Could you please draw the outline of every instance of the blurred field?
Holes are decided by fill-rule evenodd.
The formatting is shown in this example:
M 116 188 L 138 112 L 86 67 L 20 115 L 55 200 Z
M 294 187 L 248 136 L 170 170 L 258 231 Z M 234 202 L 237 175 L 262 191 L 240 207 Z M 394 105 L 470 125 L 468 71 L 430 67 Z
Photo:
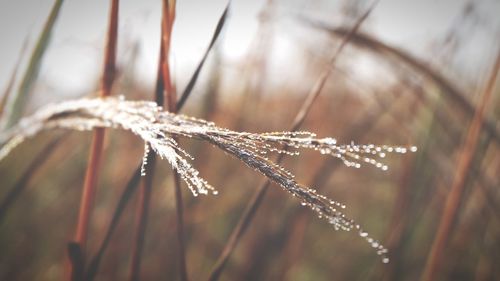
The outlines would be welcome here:
M 429 262 L 431 249 L 452 195 L 458 200 L 457 212 L 451 212 L 451 232 L 447 236 L 434 280 L 499 280 L 500 240 L 499 150 L 500 132 L 500 89 L 493 86 L 490 100 L 484 101 L 488 81 L 499 81 L 493 74 L 499 45 L 491 46 L 488 64 L 468 66 L 480 70 L 472 74 L 460 67 L 462 39 L 482 25 L 460 29 L 460 22 L 471 23 L 466 12 L 444 39 L 437 42 L 414 42 L 418 44 L 440 45 L 443 53 L 430 51 L 425 58 L 373 36 L 368 26 L 352 37 L 336 62 L 324 88 L 310 110 L 301 129 L 317 133 L 321 137 L 334 136 L 341 143 L 362 143 L 416 145 L 419 149 L 416 154 L 390 155 L 384 160 L 390 168 L 386 173 L 369 165 L 356 169 L 346 167 L 337 159 L 306 151 L 295 157 L 287 156 L 282 164 L 295 174 L 299 182 L 315 187 L 323 194 L 348 205 L 346 212 L 389 249 L 390 264 L 383 264 L 371 248 L 354 233 L 336 231 L 276 185 L 271 186 L 248 229 L 232 254 L 220 280 L 421 280 Z M 218 42 L 212 49 L 198 81 L 182 113 L 206 119 L 233 130 L 259 132 L 288 130 L 305 97 L 324 68 L 331 54 L 367 6 L 361 3 L 346 5 L 345 24 L 333 25 L 312 17 L 300 18 L 287 14 L 283 15 L 311 33 L 310 37 L 298 38 L 291 64 L 274 67 L 272 34 L 286 31 L 273 27 L 281 10 L 293 4 L 276 2 L 261 9 L 273 9 L 261 22 L 261 29 L 248 56 L 236 64 L 227 63 Z M 0 201 L 4 203 L 11 189 L 22 184 L 25 188 L 0 218 L 0 280 L 63 280 L 67 258 L 67 243 L 73 239 L 92 133 L 54 131 L 42 134 L 26 142 L 0 163 Z M 180 144 L 196 159 L 192 162 L 204 178 L 219 190 L 218 196 L 192 197 L 182 183 L 187 269 L 191 280 L 206 279 L 245 207 L 264 177 L 216 148 L 201 142 L 180 139 Z M 171 170 L 166 161 L 158 161 L 155 174 L 141 269 L 141 280 L 179 280 L 174 191 Z M 107 129 L 98 186 L 90 225 L 88 253 L 95 253 L 106 231 L 121 193 L 142 158 L 144 144 L 128 132 Z M 123 280 L 128 278 L 131 252 L 136 224 L 136 208 L 139 199 L 137 190 L 128 205 L 102 261 L 96 280 Z M 153 85 L 146 85 L 134 79 L 134 57 L 119 57 L 119 69 L 112 95 L 124 94 L 127 99 L 153 99 Z M 470 139 L 474 116 L 483 101 L 485 114 L 476 118 L 481 126 L 467 166 L 465 139 Z M 355 65 L 364 61 L 381 70 L 370 79 L 360 76 Z M 36 91 L 46 92 L 43 79 L 38 79 L 32 90 L 33 100 L 43 100 Z M 44 162 L 30 170 L 30 165 L 40 153 Z M 490 26 L 492 37 L 499 34 L 500 26 Z M 50 151 L 46 148 L 56 138 L 61 140 Z M 177 84 L 174 83 L 180 94 L 186 85 Z M 454 188 L 460 178 L 464 179 L 460 189 Z M 349 6 L 362 12 L 349 14 Z M 468 4 L 473 7 L 482 5 L 479 1 Z M 225 27 L 232 25 L 229 17 Z

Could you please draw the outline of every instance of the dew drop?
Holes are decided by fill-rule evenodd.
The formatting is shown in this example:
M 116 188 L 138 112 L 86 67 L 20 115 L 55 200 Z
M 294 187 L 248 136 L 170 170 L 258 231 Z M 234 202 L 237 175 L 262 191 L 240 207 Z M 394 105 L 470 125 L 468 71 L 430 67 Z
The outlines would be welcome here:
M 330 145 L 334 145 L 336 144 L 336 140 L 332 138 L 325 138 L 324 141 L 325 144 Z

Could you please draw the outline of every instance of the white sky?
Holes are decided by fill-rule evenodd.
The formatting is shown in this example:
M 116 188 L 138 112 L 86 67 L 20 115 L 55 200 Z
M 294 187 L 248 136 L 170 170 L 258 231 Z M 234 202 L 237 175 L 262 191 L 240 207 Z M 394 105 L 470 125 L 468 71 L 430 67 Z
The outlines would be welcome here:
M 107 27 L 108 1 L 98 0 L 65 0 L 53 39 L 43 63 L 42 78 L 62 92 L 82 93 L 93 89 L 91 82 L 100 76 L 105 31 Z M 430 42 L 442 38 L 443 34 L 452 27 L 463 9 L 465 0 L 382 0 L 372 15 L 367 29 L 387 42 L 404 48 L 424 58 L 429 52 Z M 219 17 L 226 4 L 226 0 L 179 0 L 173 38 L 172 57 L 175 75 L 180 78 L 190 74 L 203 55 Z M 120 10 L 119 63 L 127 58 L 127 46 L 138 40 L 140 47 L 140 55 L 136 71 L 139 80 L 152 84 L 155 78 L 159 42 L 160 0 L 122 0 Z M 33 46 L 54 0 L 0 0 L 0 62 L 0 87 L 5 87 L 25 38 L 29 38 L 28 53 Z M 279 6 L 276 19 L 279 37 L 273 53 L 281 57 L 280 62 L 286 63 L 288 54 L 293 55 L 292 51 L 298 38 L 309 38 L 287 22 L 293 21 L 294 15 L 301 14 L 335 24 L 339 18 L 339 1 L 319 1 L 275 0 Z M 225 63 L 236 63 L 244 57 L 257 30 L 257 16 L 265 0 L 241 0 L 233 2 L 229 20 L 226 27 L 222 50 Z M 465 63 L 479 65 L 487 63 L 493 51 L 499 32 L 499 18 L 494 11 L 500 11 L 500 0 L 483 0 L 484 4 L 478 13 L 487 21 L 496 21 L 496 29 L 477 33 L 471 46 L 464 51 Z M 375 70 L 369 63 L 360 67 L 360 71 L 368 75 Z M 24 67 L 18 75 L 22 75 Z

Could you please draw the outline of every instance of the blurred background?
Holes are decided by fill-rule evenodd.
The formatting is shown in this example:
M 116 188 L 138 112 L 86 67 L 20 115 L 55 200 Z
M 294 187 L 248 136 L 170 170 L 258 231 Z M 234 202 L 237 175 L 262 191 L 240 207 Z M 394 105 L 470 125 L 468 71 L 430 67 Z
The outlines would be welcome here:
M 419 146 L 416 154 L 392 155 L 383 160 L 390 166 L 387 172 L 366 165 L 357 170 L 343 166 L 339 160 L 304 151 L 297 157 L 286 157 L 283 165 L 297 176 L 299 182 L 315 187 L 321 193 L 347 205 L 346 213 L 389 248 L 391 263 L 385 264 L 357 234 L 336 231 L 280 188 L 272 184 L 251 225 L 230 258 L 220 280 L 421 280 L 448 198 L 458 199 L 436 280 L 500 280 L 500 238 L 499 152 L 500 132 L 500 89 L 494 89 L 489 100 L 483 99 L 499 49 L 500 21 L 498 0 L 438 0 L 410 1 L 380 0 L 338 58 L 323 90 L 313 105 L 301 129 L 337 138 L 340 143 L 369 143 Z M 259 132 L 288 130 L 308 93 L 329 62 L 330 57 L 371 1 L 233 0 L 223 31 L 209 54 L 200 77 L 182 113 L 206 119 L 233 130 Z M 63 278 L 67 243 L 73 238 L 91 137 L 91 133 L 69 132 L 55 145 L 51 144 L 62 132 L 47 132 L 26 142 L 0 163 L 0 202 L 7 202 L 13 187 L 24 186 L 0 216 L 0 280 L 51 280 Z M 194 165 L 205 179 L 219 190 L 219 195 L 193 198 L 183 184 L 188 271 L 192 281 L 206 278 L 252 195 L 265 178 L 211 145 L 183 139 L 180 144 L 195 158 Z M 99 89 L 109 8 L 107 1 L 65 1 L 61 8 L 28 99 L 25 115 L 48 103 L 92 95 Z M 130 99 L 153 99 L 160 40 L 161 1 L 121 1 L 117 56 L 118 76 L 112 92 Z M 0 83 L 2 99 L 19 87 L 54 1 L 0 1 Z M 171 168 L 161 160 L 156 170 L 141 273 L 143 280 L 178 280 L 174 192 Z M 97 251 L 122 191 L 142 157 L 143 143 L 128 132 L 107 130 L 98 190 L 91 222 L 89 252 Z M 185 87 L 208 46 L 227 1 L 178 0 L 170 57 L 175 86 L 180 93 Z M 137 201 L 134 195 L 103 259 L 97 280 L 124 280 L 128 275 Z M 467 169 L 463 172 L 459 164 L 466 161 L 464 145 L 476 110 L 482 102 L 486 107 L 480 121 L 482 125 Z M 39 165 L 31 166 L 40 154 Z

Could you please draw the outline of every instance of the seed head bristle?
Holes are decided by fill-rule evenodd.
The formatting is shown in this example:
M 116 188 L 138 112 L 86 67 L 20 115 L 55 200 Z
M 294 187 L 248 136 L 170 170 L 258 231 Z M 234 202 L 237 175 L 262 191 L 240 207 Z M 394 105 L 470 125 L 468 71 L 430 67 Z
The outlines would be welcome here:
M 126 101 L 123 97 L 109 98 L 83 99 L 50 105 L 40 110 L 30 117 L 25 118 L 16 126 L 0 134 L 0 160 L 6 157 L 13 149 L 27 138 L 31 137 L 44 130 L 60 128 L 64 129 L 89 130 L 100 127 L 118 128 L 130 131 L 141 138 L 145 143 L 141 174 L 144 175 L 148 156 L 151 150 L 164 159 L 175 169 L 194 196 L 211 194 L 218 194 L 216 190 L 210 185 L 188 161 L 193 159 L 173 138 L 178 137 L 192 138 L 206 141 L 241 160 L 250 167 L 261 173 L 295 197 L 299 198 L 301 204 L 315 211 L 319 217 L 326 219 L 337 230 L 350 231 L 354 229 L 373 247 L 382 258 L 382 262 L 388 262 L 387 251 L 380 243 L 372 238 L 357 224 L 343 213 L 344 205 L 317 193 L 314 189 L 297 183 L 292 173 L 268 159 L 266 155 L 272 152 L 298 156 L 298 149 L 311 149 L 338 158 L 348 167 L 360 168 L 362 163 L 367 163 L 385 171 L 389 167 L 374 158 L 384 158 L 388 152 L 402 154 L 416 151 L 417 147 L 378 145 L 338 144 L 335 138 L 317 138 L 315 134 L 307 131 L 258 133 L 238 132 L 216 126 L 215 124 L 204 120 L 164 111 L 152 101 Z

